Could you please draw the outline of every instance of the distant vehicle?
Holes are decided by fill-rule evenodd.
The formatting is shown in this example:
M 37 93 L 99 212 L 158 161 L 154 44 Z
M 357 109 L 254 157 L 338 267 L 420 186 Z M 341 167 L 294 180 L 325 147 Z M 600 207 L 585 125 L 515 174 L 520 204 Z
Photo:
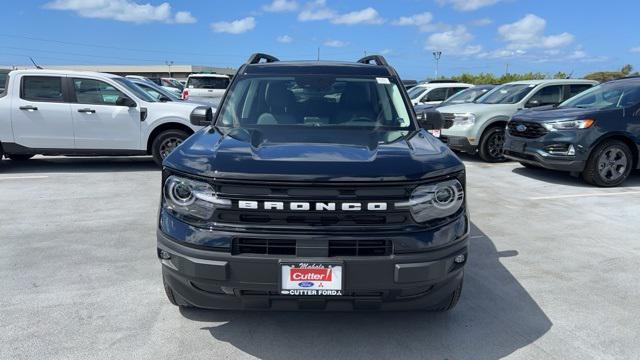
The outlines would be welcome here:
M 403 86 L 404 86 L 406 90 L 408 90 L 416 86 L 419 83 L 415 80 L 402 80 Z
M 436 108 L 442 115 L 445 121 L 453 121 L 453 126 L 447 129 L 443 129 L 441 139 L 448 144 L 450 148 L 472 154 L 478 152 L 481 158 L 488 162 L 498 162 L 506 160 L 502 153 L 502 149 L 504 142 L 505 127 L 510 118 L 520 109 L 549 105 L 556 105 L 569 98 L 596 85 L 597 81 L 574 79 L 555 79 L 553 80 L 533 80 L 512 82 L 497 87 L 492 90 L 473 103 L 452 105 Z
M 205 101 L 209 101 L 216 105 L 217 105 L 224 94 L 230 82 L 230 78 L 226 75 L 218 74 L 192 74 L 187 78 L 187 82 L 182 94 L 182 99 L 195 99 Z
M 605 187 L 618 186 L 626 180 L 632 170 L 639 167 L 638 155 L 640 151 L 640 77 L 615 80 L 605 83 L 583 92 L 554 108 L 524 110 L 514 115 L 512 120 L 508 123 L 504 151 L 505 157 L 518 161 L 526 167 L 538 167 L 569 172 L 580 173 L 586 182 L 593 185 Z
M 154 83 L 143 80 L 136 78 L 129 78 L 130 81 L 135 84 L 156 100 L 161 102 L 176 101 L 182 102 L 183 101 L 194 103 L 202 105 L 210 106 L 210 103 L 208 102 L 193 100 L 184 100 L 179 96 L 174 93 L 167 90 L 165 88 Z
M 160 78 L 149 78 L 144 76 L 134 75 L 127 75 L 126 77 L 131 79 L 135 79 L 142 80 L 155 84 L 162 87 L 166 90 L 171 92 L 177 95 L 177 96 L 181 96 L 182 88 L 177 87 L 172 83 L 168 81 L 164 81 Z
M 26 160 L 37 154 L 52 155 L 140 155 L 151 154 L 158 165 L 178 145 L 196 131 L 212 121 L 212 108 L 188 102 L 159 102 L 128 79 L 116 75 L 90 72 L 51 70 L 17 70 L 9 73 L 6 89 L 0 95 L 0 154 L 15 161 Z
M 436 105 L 457 93 L 465 89 L 473 86 L 473 84 L 460 83 L 449 81 L 433 81 L 426 83 L 421 83 L 408 90 L 408 94 L 411 100 L 413 107 L 420 104 L 427 105 Z
M 437 112 L 436 108 L 449 105 L 460 104 L 474 102 L 492 89 L 496 87 L 496 85 L 477 85 L 470 88 L 468 88 L 457 93 L 447 99 L 441 103 L 436 105 L 430 104 L 419 104 L 414 107 L 418 119 L 425 119 L 430 116 L 434 116 Z M 433 136 L 440 137 L 442 129 L 434 129 L 429 131 Z M 450 128 L 454 123 L 450 120 L 449 122 L 445 122 L 443 128 Z

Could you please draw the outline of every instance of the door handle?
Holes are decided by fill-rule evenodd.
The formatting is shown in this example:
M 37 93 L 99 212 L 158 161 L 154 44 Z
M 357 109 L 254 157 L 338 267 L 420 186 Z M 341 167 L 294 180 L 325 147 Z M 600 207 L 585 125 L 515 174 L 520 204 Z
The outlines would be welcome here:
M 20 106 L 19 108 L 20 110 L 31 111 L 37 111 L 38 109 L 37 107 L 30 105 L 26 105 L 28 106 Z
M 96 110 L 87 108 L 82 108 L 84 109 L 80 109 L 76 110 L 80 113 L 83 113 L 92 114 L 96 113 Z

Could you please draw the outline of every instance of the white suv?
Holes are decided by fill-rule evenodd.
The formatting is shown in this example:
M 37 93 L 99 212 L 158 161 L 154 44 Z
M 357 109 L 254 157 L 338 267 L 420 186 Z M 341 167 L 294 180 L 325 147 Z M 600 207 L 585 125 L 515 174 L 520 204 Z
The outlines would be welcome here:
M 189 74 L 184 90 L 183 88 L 182 96 L 183 100 L 188 100 L 208 101 L 216 107 L 230 83 L 230 79 L 227 75 L 215 74 Z
M 53 70 L 18 70 L 9 73 L 6 88 L 0 95 L 0 154 L 14 160 L 25 160 L 37 154 L 52 155 L 138 155 L 151 154 L 158 165 L 178 144 L 212 120 L 212 109 L 198 104 L 183 102 L 159 102 L 126 78 L 110 74 Z
M 420 105 L 437 105 L 458 92 L 474 86 L 473 84 L 461 83 L 438 80 L 425 83 L 421 83 L 408 90 L 408 94 L 411 100 L 413 106 Z
M 442 130 L 441 137 L 452 149 L 473 154 L 478 152 L 481 158 L 488 162 L 498 162 L 506 160 L 502 154 L 505 127 L 508 121 L 519 109 L 543 106 L 556 105 L 573 96 L 596 85 L 597 81 L 574 79 L 554 79 L 552 80 L 533 80 L 512 82 L 496 87 L 473 103 L 445 106 L 437 108 L 445 120 L 453 120 L 453 126 Z

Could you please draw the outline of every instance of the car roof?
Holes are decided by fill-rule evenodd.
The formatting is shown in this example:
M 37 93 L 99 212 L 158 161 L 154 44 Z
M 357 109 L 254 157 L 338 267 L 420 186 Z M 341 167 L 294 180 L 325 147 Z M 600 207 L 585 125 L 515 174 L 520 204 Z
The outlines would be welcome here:
M 520 84 L 527 85 L 554 84 L 596 84 L 599 82 L 585 79 L 542 79 L 540 80 L 525 80 L 510 82 L 505 84 L 512 84 L 516 85 Z
M 328 74 L 332 75 L 355 76 L 381 76 L 386 77 L 394 75 L 390 72 L 389 67 L 372 64 L 366 64 L 354 62 L 328 61 L 278 61 L 266 63 L 247 64 L 243 70 L 243 75 L 264 74 L 299 75 L 321 75 Z
M 194 74 L 190 74 L 189 77 L 208 77 L 225 78 L 229 78 L 229 76 L 223 74 L 219 74 L 201 73 L 198 73 Z
M 471 87 L 475 86 L 473 84 L 456 82 L 450 82 L 448 83 L 422 83 L 415 86 L 416 87 L 421 87 L 426 89 L 428 88 L 432 88 L 453 87 Z
M 64 76 L 62 75 L 73 76 L 87 76 L 103 78 L 120 78 L 121 76 L 113 74 L 107 73 L 87 71 L 62 70 L 44 69 L 27 69 L 25 70 L 14 70 L 10 73 L 17 75 L 57 75 Z

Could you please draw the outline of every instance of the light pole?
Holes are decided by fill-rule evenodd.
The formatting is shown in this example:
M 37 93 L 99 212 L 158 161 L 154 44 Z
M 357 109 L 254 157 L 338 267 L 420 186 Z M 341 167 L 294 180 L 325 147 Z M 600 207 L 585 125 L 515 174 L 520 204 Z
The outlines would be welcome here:
M 174 61 L 165 61 L 165 63 L 168 67 L 168 71 L 170 79 L 172 77 L 171 68 L 171 67 L 174 63 Z
M 436 80 L 438 79 L 439 67 L 439 61 L 442 55 L 442 51 L 433 51 L 432 53 L 434 58 L 436 62 L 435 78 Z

